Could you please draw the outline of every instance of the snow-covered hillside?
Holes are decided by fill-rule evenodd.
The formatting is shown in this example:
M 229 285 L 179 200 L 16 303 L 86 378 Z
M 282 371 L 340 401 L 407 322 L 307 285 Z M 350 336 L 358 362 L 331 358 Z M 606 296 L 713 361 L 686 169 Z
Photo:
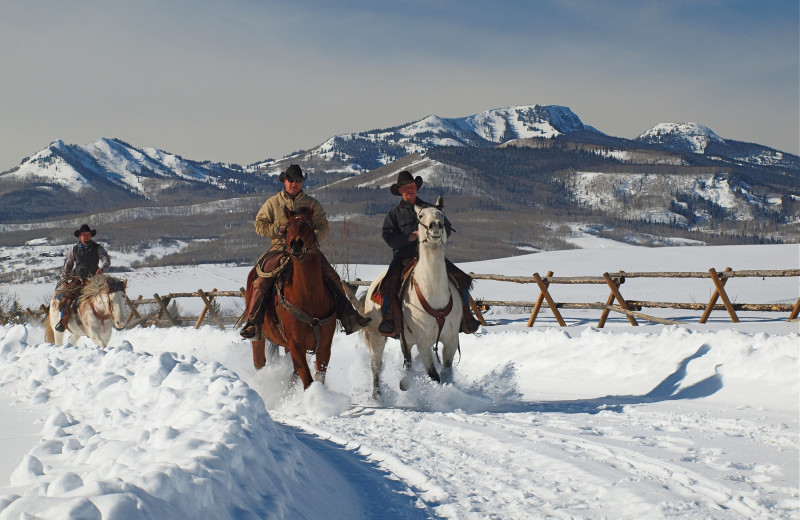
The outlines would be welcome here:
M 723 208 L 731 218 L 741 221 L 753 220 L 755 211 L 759 209 L 778 209 L 783 202 L 781 197 L 752 193 L 745 183 L 733 184 L 727 175 L 721 174 L 701 177 L 688 175 L 632 174 L 623 174 L 592 172 L 575 172 L 569 179 L 568 187 L 579 205 L 605 211 L 627 219 L 674 224 L 686 228 L 696 225 L 705 226 L 714 219 L 707 209 L 699 207 L 689 208 L 687 202 L 674 199 L 672 210 L 662 203 L 679 194 L 709 203 L 713 207 Z
M 703 154 L 710 142 L 715 141 L 721 143 L 726 142 L 710 129 L 697 123 L 691 122 L 686 123 L 660 123 L 636 138 L 636 140 L 652 144 L 660 144 L 672 149 L 681 150 L 689 149 L 692 153 Z
M 64 187 L 72 192 L 79 192 L 93 187 L 97 189 L 97 182 L 107 182 L 126 191 L 149 198 L 159 191 L 170 188 L 175 180 L 181 180 L 204 183 L 220 187 L 218 178 L 227 169 L 224 165 L 193 162 L 155 148 L 138 149 L 120 140 L 104 138 L 84 145 L 69 145 L 58 139 L 32 157 L 27 158 L 16 168 L 4 174 L 5 180 L 16 180 L 36 184 L 52 184 Z

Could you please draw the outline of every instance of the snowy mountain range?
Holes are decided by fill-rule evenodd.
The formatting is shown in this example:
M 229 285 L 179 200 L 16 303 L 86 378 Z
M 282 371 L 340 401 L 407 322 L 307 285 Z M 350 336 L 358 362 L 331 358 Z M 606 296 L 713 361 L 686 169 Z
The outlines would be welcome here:
M 138 148 L 118 139 L 103 139 L 80 146 L 58 140 L 12 169 L 0 174 L 0 222 L 21 224 L 82 214 L 161 206 L 196 208 L 205 203 L 251 196 L 243 207 L 251 208 L 263 194 L 279 190 L 277 175 L 291 163 L 301 164 L 310 175 L 307 186 L 339 205 L 344 201 L 353 204 L 348 211 L 373 215 L 387 210 L 375 201 L 374 190 L 388 187 L 401 169 L 409 169 L 463 207 L 478 203 L 497 208 L 515 206 L 523 215 L 534 207 L 604 214 L 632 222 L 658 222 L 687 229 L 726 220 L 782 224 L 796 222 L 800 198 L 800 158 L 761 145 L 722 138 L 707 127 L 694 123 L 660 123 L 633 140 L 610 136 L 585 123 L 566 106 L 526 105 L 490 110 L 462 118 L 445 118 L 434 115 L 395 127 L 334 136 L 314 148 L 246 166 L 189 160 L 155 148 Z M 515 179 L 512 197 L 502 188 L 510 177 Z M 253 218 L 243 209 L 241 221 Z
M 250 166 L 253 170 L 275 175 L 290 162 L 313 165 L 318 171 L 356 174 L 386 166 L 410 154 L 423 154 L 432 148 L 445 146 L 468 147 L 490 147 L 541 140 L 573 141 L 601 145 L 611 155 L 644 147 L 651 150 L 708 157 L 718 161 L 800 169 L 800 158 L 762 145 L 723 139 L 707 127 L 696 123 L 661 123 L 634 139 L 630 140 L 609 136 L 591 126 L 584 124 L 578 116 L 567 107 L 555 105 L 525 105 L 491 110 L 460 118 L 444 118 L 432 115 L 417 121 L 391 128 L 334 136 L 315 148 L 294 153 L 280 160 L 257 163 Z
M 104 138 L 84 145 L 73 145 L 57 140 L 33 156 L 23 159 L 17 167 L 0 174 L 0 196 L 12 191 L 7 186 L 48 189 L 64 188 L 74 193 L 92 189 L 115 188 L 135 197 L 156 201 L 165 191 L 182 186 L 192 185 L 245 194 L 256 186 L 258 177 L 276 175 L 290 163 L 304 164 L 312 171 L 350 176 L 383 167 L 412 154 L 423 154 L 432 148 L 445 146 L 486 148 L 540 139 L 571 140 L 601 144 L 607 157 L 630 158 L 624 151 L 643 146 L 667 152 L 684 153 L 756 165 L 800 169 L 799 157 L 759 145 L 723 139 L 710 129 L 697 123 L 661 123 L 632 140 L 610 137 L 585 123 L 567 107 L 555 105 L 526 105 L 489 110 L 463 118 L 445 118 L 434 115 L 396 127 L 334 136 L 310 150 L 293 153 L 281 159 L 258 162 L 245 167 L 234 164 L 192 161 L 159 149 L 135 147 L 119 139 Z

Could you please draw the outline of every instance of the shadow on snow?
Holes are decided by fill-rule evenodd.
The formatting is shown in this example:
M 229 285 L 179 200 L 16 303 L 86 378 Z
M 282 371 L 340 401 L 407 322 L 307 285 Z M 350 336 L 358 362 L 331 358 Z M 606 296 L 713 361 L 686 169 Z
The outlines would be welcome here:
M 594 414 L 604 411 L 622 412 L 624 406 L 687 399 L 697 399 L 711 396 L 723 387 L 722 378 L 716 368 L 714 374 L 685 388 L 680 388 L 681 382 L 686 378 L 688 364 L 693 360 L 701 357 L 711 350 L 709 346 L 704 344 L 694 353 L 681 361 L 674 372 L 669 375 L 660 383 L 649 392 L 643 395 L 633 395 L 607 396 L 589 399 L 570 400 L 539 402 L 504 402 L 490 407 L 486 411 L 493 412 L 585 413 Z

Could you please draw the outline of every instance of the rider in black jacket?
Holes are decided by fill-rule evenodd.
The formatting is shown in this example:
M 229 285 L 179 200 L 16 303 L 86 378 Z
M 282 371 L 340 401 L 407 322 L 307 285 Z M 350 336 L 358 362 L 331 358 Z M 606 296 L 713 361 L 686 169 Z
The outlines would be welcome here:
M 97 274 L 102 274 L 110 265 L 110 258 L 104 247 L 92 240 L 98 231 L 89 228 L 88 224 L 83 224 L 80 229 L 74 231 L 74 236 L 79 238 L 79 243 L 74 245 L 68 252 L 65 262 L 62 268 L 60 281 L 61 289 L 57 295 L 59 301 L 60 321 L 55 327 L 56 331 L 63 332 L 70 317 L 70 307 L 88 277 Z
M 403 170 L 398 175 L 397 182 L 390 187 L 391 194 L 403 197 L 401 201 L 386 214 L 382 229 L 382 238 L 393 249 L 393 257 L 380 288 L 382 300 L 381 310 L 382 320 L 379 326 L 379 333 L 389 336 L 396 334 L 395 324 L 391 316 L 391 304 L 397 298 L 403 267 L 418 254 L 418 225 L 417 210 L 431 205 L 417 197 L 417 191 L 423 183 L 421 176 L 413 177 L 410 172 Z M 480 324 L 473 316 L 470 309 L 468 292 L 471 284 L 471 277 L 462 271 L 451 262 L 445 258 L 447 273 L 457 285 L 457 289 L 461 295 L 464 309 L 464 319 L 463 328 L 465 332 L 475 332 Z M 453 231 L 450 222 L 445 215 L 445 228 L 448 238 Z

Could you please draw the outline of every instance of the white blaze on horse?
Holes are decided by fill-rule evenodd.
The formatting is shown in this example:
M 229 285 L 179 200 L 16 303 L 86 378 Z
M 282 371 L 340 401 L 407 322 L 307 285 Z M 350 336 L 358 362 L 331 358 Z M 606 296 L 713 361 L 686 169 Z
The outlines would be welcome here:
M 59 302 L 55 295 L 51 298 L 48 316 L 45 321 L 45 341 L 58 345 L 62 344 L 68 330 L 71 334 L 69 341 L 72 345 L 82 336 L 87 336 L 98 346 L 102 348 L 107 347 L 112 333 L 112 327 L 122 330 L 127 317 L 125 295 L 126 281 L 104 275 L 97 275 L 88 278 L 86 283 L 77 301 L 77 313 L 72 313 L 67 324 L 67 330 L 62 333 L 54 330 L 60 319 Z
M 400 340 L 406 370 L 412 369 L 411 346 L 416 345 L 428 375 L 436 382 L 452 380 L 452 365 L 455 354 L 459 349 L 459 335 L 463 310 L 460 297 L 456 287 L 448 278 L 445 261 L 445 246 L 447 237 L 443 212 L 443 200 L 440 196 L 435 205 L 418 210 L 419 257 L 409 282 L 403 284 L 401 304 L 403 322 Z M 373 281 L 365 297 L 364 313 L 373 319 L 363 333 L 370 350 L 373 379 L 373 397 L 379 397 L 380 374 L 383 365 L 382 358 L 386 340 L 377 330 L 381 319 L 381 307 L 372 298 L 385 272 Z M 439 343 L 443 344 L 441 377 L 434 362 L 434 348 Z M 399 386 L 405 391 L 408 386 L 405 377 Z

